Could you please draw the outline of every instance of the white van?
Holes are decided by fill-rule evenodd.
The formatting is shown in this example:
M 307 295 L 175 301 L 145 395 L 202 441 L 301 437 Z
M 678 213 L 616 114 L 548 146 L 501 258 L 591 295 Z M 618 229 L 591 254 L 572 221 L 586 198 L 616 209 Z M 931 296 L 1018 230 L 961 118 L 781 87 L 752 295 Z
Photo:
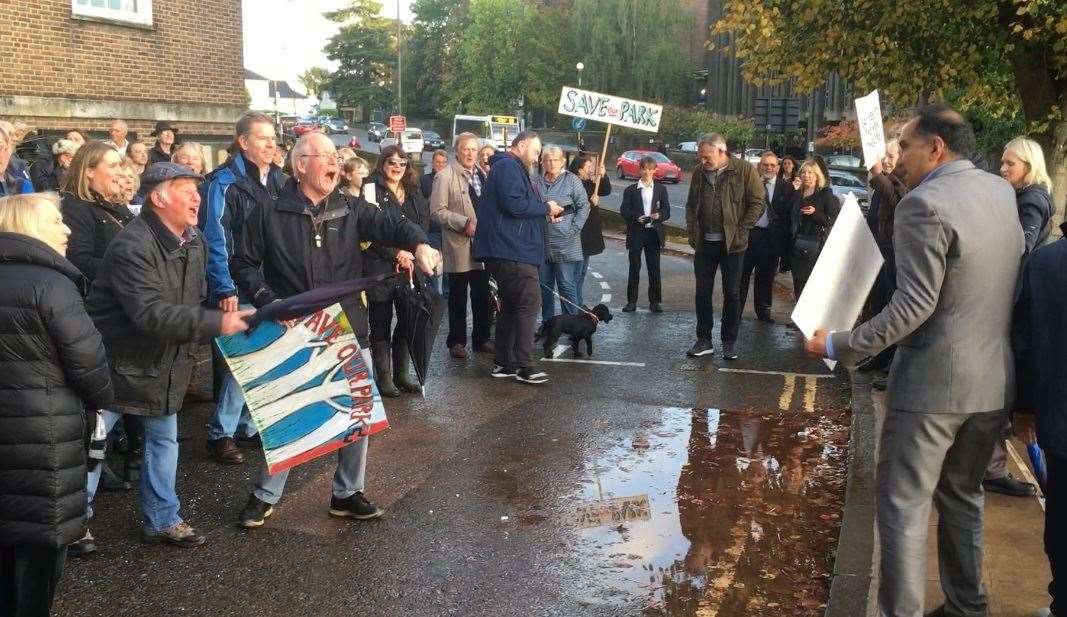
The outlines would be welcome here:
M 403 133 L 400 137 L 399 143 L 406 154 L 410 156 L 420 156 L 424 149 L 424 141 L 421 129 L 409 127 Z M 379 143 L 380 150 L 392 145 L 397 145 L 398 141 L 396 133 L 390 132 Z

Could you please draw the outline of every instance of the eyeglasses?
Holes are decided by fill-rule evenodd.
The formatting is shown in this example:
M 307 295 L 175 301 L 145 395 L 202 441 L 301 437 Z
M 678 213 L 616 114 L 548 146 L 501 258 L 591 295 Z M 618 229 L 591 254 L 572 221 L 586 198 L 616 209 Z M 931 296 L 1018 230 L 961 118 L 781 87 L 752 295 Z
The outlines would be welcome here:
M 387 159 L 386 164 L 390 166 L 400 168 L 404 168 L 408 167 L 409 162 L 405 160 Z
M 301 158 L 313 157 L 318 158 L 324 158 L 328 162 L 338 163 L 339 159 L 336 154 L 332 153 L 321 153 L 317 154 L 305 154 L 301 155 Z

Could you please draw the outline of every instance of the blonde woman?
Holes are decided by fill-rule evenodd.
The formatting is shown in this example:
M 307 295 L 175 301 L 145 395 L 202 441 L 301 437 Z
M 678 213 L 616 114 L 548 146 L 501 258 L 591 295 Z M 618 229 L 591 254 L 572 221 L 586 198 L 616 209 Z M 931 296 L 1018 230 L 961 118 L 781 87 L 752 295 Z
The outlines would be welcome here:
M 129 157 L 124 157 L 121 166 L 122 175 L 120 181 L 121 191 L 119 198 L 118 203 L 125 204 L 130 211 L 135 215 L 139 214 L 144 200 L 143 196 L 139 194 L 140 184 L 140 175 L 137 171 L 137 164 Z
M 204 175 L 206 166 L 203 146 L 195 142 L 185 142 L 174 150 L 171 161 L 191 169 L 198 175 Z
M 798 300 L 820 253 L 824 241 L 840 208 L 840 204 L 830 188 L 826 177 L 817 161 L 810 159 L 802 164 L 798 175 L 799 187 L 791 196 L 792 202 L 790 210 L 792 214 L 792 274 L 794 282 L 794 293 Z
M 0 311 L 4 344 L 0 349 L 0 360 L 5 368 L 0 374 L 0 421 L 4 428 L 4 439 L 0 440 L 0 459 L 5 463 L 0 480 L 0 558 L 0 587 L 17 599 L 15 614 L 48 616 L 65 561 L 67 545 L 81 538 L 85 531 L 86 503 L 84 491 L 87 471 L 84 441 L 85 409 L 105 408 L 113 402 L 113 390 L 101 336 L 85 311 L 81 295 L 87 283 L 76 267 L 64 258 L 70 232 L 59 211 L 59 198 L 53 193 L 38 193 L 0 198 Z
M 1051 231 L 1049 223 L 1053 209 L 1050 192 L 1052 182 L 1047 172 L 1043 150 L 1038 143 L 1025 137 L 1017 137 L 1006 145 L 1002 156 L 1000 171 L 1001 176 L 1015 188 L 1019 218 L 1024 232 L 1027 253 L 1044 243 Z
M 345 160 L 342 166 L 342 175 L 344 182 L 341 188 L 342 193 L 354 198 L 358 198 L 361 193 L 363 183 L 370 172 L 368 162 L 360 157 L 355 156 Z

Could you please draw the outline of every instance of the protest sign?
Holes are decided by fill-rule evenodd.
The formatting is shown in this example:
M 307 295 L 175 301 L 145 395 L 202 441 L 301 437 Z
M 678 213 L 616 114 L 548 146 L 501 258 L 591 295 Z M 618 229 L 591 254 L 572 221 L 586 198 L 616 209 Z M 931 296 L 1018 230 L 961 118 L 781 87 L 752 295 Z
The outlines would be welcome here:
M 294 320 L 262 322 L 249 332 L 215 339 L 245 397 L 252 419 L 261 437 L 269 473 L 274 474 L 326 454 L 388 428 L 385 410 L 360 346 L 340 305 L 336 304 Z
M 854 195 L 850 192 L 838 216 L 792 314 L 792 320 L 809 339 L 819 327 L 832 332 L 850 330 L 854 327 L 870 291 L 883 264 L 884 260 Z M 832 370 L 837 363 L 827 359 L 827 364 Z
M 886 155 L 886 142 L 878 91 L 876 90 L 866 96 L 855 100 L 857 118 L 863 150 L 865 168 L 870 169 Z
M 557 113 L 649 132 L 657 132 L 662 118 L 662 106 L 636 100 L 563 86 Z

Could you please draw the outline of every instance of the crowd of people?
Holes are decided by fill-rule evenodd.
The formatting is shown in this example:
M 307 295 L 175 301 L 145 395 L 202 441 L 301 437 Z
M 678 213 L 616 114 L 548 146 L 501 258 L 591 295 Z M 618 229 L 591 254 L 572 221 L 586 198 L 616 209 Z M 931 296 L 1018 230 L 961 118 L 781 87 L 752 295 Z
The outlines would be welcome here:
M 238 120 L 226 161 L 213 169 L 203 146 L 179 141 L 176 127 L 157 122 L 152 146 L 130 138 L 126 122 L 114 120 L 103 142 L 69 130 L 28 165 L 13 154 L 26 127 L 0 122 L 0 304 L 4 307 L 0 422 L 9 438 L 0 440 L 0 615 L 47 615 L 67 555 L 82 556 L 98 550 L 88 526 L 98 491 L 140 487 L 142 541 L 187 548 L 207 541 L 182 515 L 177 488 L 177 417 L 191 382 L 198 345 L 247 329 L 246 317 L 275 300 L 354 278 L 408 272 L 448 295 L 448 355 L 458 362 L 474 352 L 493 356 L 492 378 L 542 385 L 549 377 L 531 353 L 538 321 L 589 312 L 581 293 L 591 258 L 606 250 L 599 205 L 612 190 L 601 161 L 581 153 L 568 163 L 564 151 L 526 130 L 500 153 L 470 132 L 454 136 L 454 154 L 436 150 L 423 176 L 399 145 L 384 147 L 373 164 L 312 131 L 285 153 L 269 116 L 252 112 Z M 1067 461 L 1064 352 L 1067 337 L 1064 242 L 1043 246 L 1051 232 L 1051 187 L 1039 144 L 1022 137 L 1005 146 L 1000 178 L 974 168 L 974 133 L 960 116 L 947 108 L 927 108 L 904 126 L 871 172 L 868 224 L 886 260 L 860 324 L 853 332 L 816 333 L 808 350 L 888 379 L 889 408 L 879 461 L 877 490 L 883 573 L 880 600 L 885 615 L 915 616 L 922 609 L 926 518 L 932 500 L 940 511 L 946 614 L 981 614 L 985 601 L 980 582 L 981 489 L 1031 496 L 1037 489 L 1008 475 L 1003 443 L 1015 410 L 1015 431 L 1044 445 L 1048 459 L 1048 521 L 1065 512 Z M 696 341 L 686 354 L 694 358 L 713 354 L 715 280 L 722 273 L 721 356 L 730 362 L 741 356 L 740 321 L 751 281 L 755 317 L 771 325 L 775 274 L 791 271 L 796 295 L 801 295 L 840 208 L 821 157 L 798 160 L 766 151 L 755 166 L 733 156 L 721 134 L 701 137 L 685 207 L 688 239 L 694 253 Z M 643 260 L 650 313 L 664 312 L 660 260 L 672 207 L 652 158 L 644 158 L 640 178 L 622 193 L 629 267 L 625 312 L 637 310 Z M 412 379 L 395 277 L 342 301 L 382 397 L 421 391 Z M 204 436 L 209 457 L 222 465 L 244 464 L 241 446 L 260 444 L 241 389 L 213 344 L 215 408 Z M 333 516 L 367 521 L 385 513 L 364 495 L 369 438 L 339 450 L 328 511 Z M 247 530 L 263 526 L 282 496 L 288 475 L 261 468 L 236 521 Z M 1063 532 L 1051 524 L 1045 541 L 1053 571 L 1053 602 L 1067 602 Z M 109 433 L 125 454 L 120 474 L 102 460 Z

